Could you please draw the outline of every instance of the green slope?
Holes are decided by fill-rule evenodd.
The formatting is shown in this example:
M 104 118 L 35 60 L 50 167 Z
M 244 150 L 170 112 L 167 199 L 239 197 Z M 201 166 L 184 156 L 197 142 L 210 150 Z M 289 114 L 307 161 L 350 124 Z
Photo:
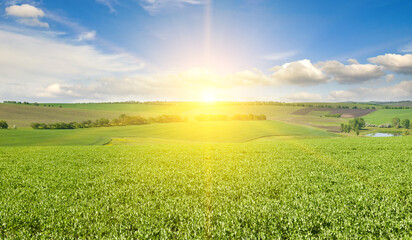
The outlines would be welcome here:
M 390 123 L 393 118 L 397 117 L 401 119 L 407 119 L 405 118 L 412 120 L 412 109 L 381 109 L 379 110 L 374 112 L 363 117 L 364 118 L 366 122 L 373 124 L 379 124 Z
M 265 137 L 282 137 L 286 136 L 297 137 L 328 137 L 336 135 L 321 130 L 273 121 L 225 121 L 221 122 L 192 122 L 142 125 L 138 126 L 110 127 L 83 129 L 63 130 L 35 130 L 31 129 L 3 130 L 0 131 L 0 146 L 64 145 L 100 145 L 108 142 L 113 138 L 129 138 L 133 139 L 140 138 L 140 142 L 145 142 L 144 138 L 189 141 L 212 142 L 241 142 L 248 141 Z

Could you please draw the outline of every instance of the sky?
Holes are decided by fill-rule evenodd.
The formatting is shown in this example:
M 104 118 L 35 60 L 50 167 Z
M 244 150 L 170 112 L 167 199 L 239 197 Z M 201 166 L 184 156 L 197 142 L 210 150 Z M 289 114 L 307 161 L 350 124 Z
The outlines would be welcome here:
M 353 0 L 341 1 L 319 0 L 139 0 L 0 0 L 0 101 L 59 102 L 152 101 L 271 101 L 294 102 L 393 101 L 412 100 L 412 0 Z

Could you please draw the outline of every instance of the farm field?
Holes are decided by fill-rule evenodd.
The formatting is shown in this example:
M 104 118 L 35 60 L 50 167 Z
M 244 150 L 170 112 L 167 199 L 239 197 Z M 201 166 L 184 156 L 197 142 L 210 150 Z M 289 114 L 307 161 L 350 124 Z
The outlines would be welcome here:
M 379 109 L 381 110 L 372 113 L 364 117 L 365 121 L 372 124 L 381 124 L 390 123 L 393 118 L 397 117 L 401 119 L 412 119 L 412 109 Z
M 6 130 L 1 130 L 0 146 L 23 146 L 90 145 L 101 145 L 109 143 L 114 138 L 121 138 L 126 140 L 131 139 L 132 142 L 144 142 L 149 138 L 153 140 L 170 140 L 204 142 L 245 142 L 267 137 L 310 137 L 333 137 L 338 135 L 321 130 L 281 122 L 271 121 L 223 121 L 221 122 L 193 122 L 154 124 L 135 126 L 111 127 L 107 127 L 80 129 L 68 129 L 64 130 L 58 129 L 38 130 L 28 129 Z
M 0 131 L 0 239 L 87 238 L 104 239 L 271 239 L 276 238 L 303 239 L 412 238 L 412 219 L 412 137 L 406 136 L 386 139 L 366 137 L 369 132 L 402 131 L 398 129 L 374 129 L 362 130 L 361 135 L 334 133 L 341 123 L 347 123 L 349 118 L 324 117 L 330 110 L 313 111 L 307 108 L 287 106 L 190 104 L 173 105 L 115 104 L 75 104 L 71 107 L 22 106 L 11 104 L 0 104 L 0 118 L 17 119 L 22 125 L 40 121 L 52 122 L 111 116 L 115 118 L 124 113 L 131 115 L 156 116 L 163 114 L 176 114 L 190 118 L 187 122 L 155 123 L 140 125 L 67 129 L 33 129 L 25 127 Z M 266 114 L 268 121 L 197 121 L 194 117 L 200 114 L 233 114 Z M 379 109 L 363 118 L 385 110 Z
M 120 146 L 15 147 L 0 147 L 0 238 L 34 238 L 159 239 L 263 239 L 282 238 L 299 239 L 303 238 L 342 239 L 375 238 L 407 239 L 412 237 L 412 143 L 410 137 L 384 139 L 364 138 L 344 138 L 234 143 L 197 143 L 158 145 Z
M 339 124 L 348 120 L 342 119 L 321 117 L 310 114 L 299 115 L 294 113 L 300 110 L 306 111 L 304 107 L 286 106 L 260 105 L 243 105 L 184 103 L 164 105 L 152 104 L 110 104 L 101 103 L 99 104 L 45 104 L 48 105 L 53 105 L 54 107 L 28 105 L 12 104 L 0 104 L 0 119 L 7 121 L 10 126 L 16 125 L 19 128 L 30 127 L 30 123 L 37 122 L 49 123 L 60 122 L 66 122 L 92 120 L 103 118 L 111 119 L 116 118 L 121 114 L 134 115 L 138 115 L 146 117 L 153 117 L 165 114 L 174 114 L 186 117 L 192 122 L 198 114 L 222 114 L 226 115 L 243 114 L 263 114 L 267 116 L 268 120 L 272 120 L 329 130 L 335 132 L 339 130 Z M 327 109 L 324 114 L 334 110 L 332 109 Z
M 61 240 L 100 239 L 104 240 L 211 239 L 277 240 L 323 239 L 328 240 L 393 239 L 412 240 L 412 30 L 412 0 L 379 1 L 135 0 L 0 0 L 0 240 Z
M 32 105 L 6 104 L 0 104 L 0 119 L 5 120 L 11 125 L 15 124 L 19 127 L 29 127 L 32 122 L 45 122 L 45 123 L 93 120 L 100 118 L 106 118 L 111 119 L 119 117 L 120 114 L 134 115 L 138 115 L 146 117 L 152 117 L 162 115 L 178 115 L 185 116 L 192 120 L 199 114 L 223 114 L 227 115 L 242 114 L 265 114 L 269 119 L 276 120 L 282 120 L 301 107 L 277 106 L 253 105 L 221 105 L 199 104 L 182 104 L 170 105 L 142 104 L 45 104 L 48 105 L 54 105 L 55 107 L 36 106 Z

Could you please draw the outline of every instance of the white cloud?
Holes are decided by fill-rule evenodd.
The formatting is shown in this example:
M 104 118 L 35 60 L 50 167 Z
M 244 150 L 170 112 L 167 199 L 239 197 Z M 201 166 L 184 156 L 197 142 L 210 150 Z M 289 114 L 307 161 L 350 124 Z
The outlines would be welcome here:
M 96 2 L 104 5 L 108 7 L 110 12 L 113 13 L 117 12 L 115 11 L 117 10 L 113 7 L 118 4 L 118 1 L 116 0 L 96 0 Z
M 10 6 L 5 9 L 7 15 L 12 16 L 24 18 L 35 18 L 42 17 L 44 16 L 44 12 L 40 9 L 28 4 L 23 4 L 21 5 L 16 5 Z
M 376 57 L 369 58 L 368 60 L 373 63 L 381 65 L 386 69 L 394 72 L 406 74 L 412 74 L 412 54 L 406 54 L 402 55 L 396 54 L 386 54 L 384 55 L 380 55 Z
M 18 19 L 17 22 L 24 25 L 36 27 L 40 27 L 49 28 L 49 24 L 41 21 L 36 18 L 25 18 L 21 19 Z
M 37 19 L 44 16 L 44 12 L 40 9 L 28 4 L 24 4 L 20 5 L 13 5 L 6 8 L 6 14 L 9 16 L 18 17 L 17 22 L 24 25 L 35 27 L 40 27 L 49 28 L 49 24 L 45 22 L 39 21 L 41 20 Z
M 344 90 L 334 91 L 330 92 L 330 98 L 336 101 L 373 101 L 377 100 L 382 101 L 397 101 L 404 100 L 412 98 L 412 81 L 403 81 L 395 85 L 379 88 L 359 88 L 348 90 Z
M 155 13 L 164 8 L 171 7 L 181 7 L 187 4 L 192 5 L 196 5 L 206 3 L 204 2 L 208 0 L 138 0 L 141 2 L 141 6 L 147 11 L 152 14 Z
M 391 82 L 393 81 L 395 76 L 393 75 L 395 74 L 390 74 L 386 75 L 385 79 L 386 77 L 386 82 L 390 83 Z
M 347 60 L 350 64 L 359 64 L 359 62 L 355 59 L 351 58 Z
M 230 82 L 230 84 L 237 86 L 248 86 L 265 85 L 269 85 L 273 82 L 271 78 L 267 76 L 261 71 L 257 69 L 254 69 L 250 70 L 246 70 L 238 72 L 234 74 L 229 75 L 225 76 L 226 82 Z
M 331 61 L 321 62 L 315 65 L 321 70 L 328 74 L 332 76 L 334 81 L 343 84 L 353 84 L 365 82 L 370 80 L 379 78 L 385 75 L 385 74 L 381 67 L 376 65 L 368 64 L 359 64 L 355 59 L 351 59 L 352 64 L 348 65 L 345 65 L 337 61 Z
M 64 84 L 68 82 L 86 82 L 109 76 L 131 75 L 141 71 L 144 66 L 142 61 L 126 54 L 106 54 L 89 45 L 82 45 L 78 46 L 63 42 L 53 38 L 43 37 L 28 36 L 24 34 L 0 30 L 0 96 L 15 96 L 26 97 L 34 94 L 33 89 L 43 86 L 48 86 L 54 84 Z
M 325 75 L 322 71 L 315 67 L 308 59 L 298 61 L 287 63 L 281 66 L 277 66 L 271 69 L 276 72 L 274 72 L 271 77 L 274 79 L 275 83 L 286 85 L 290 84 L 293 85 L 307 86 L 328 83 L 329 77 Z
M 137 99 L 141 98 L 164 99 L 202 100 L 200 94 L 206 89 L 213 89 L 217 92 L 221 90 L 225 91 L 225 89 L 229 91 L 234 87 L 247 87 L 262 84 L 266 84 L 270 79 L 258 70 L 254 69 L 226 75 L 217 74 L 207 69 L 201 68 L 193 68 L 185 71 L 169 73 L 155 74 L 145 75 L 139 74 L 132 76 L 102 78 L 86 83 L 73 84 L 67 83 L 53 83 L 37 89 L 35 97 L 46 98 L 71 99 L 85 99 L 100 100 L 121 98 L 126 99 Z
M 79 41 L 90 40 L 88 41 L 92 40 L 95 40 L 96 36 L 96 31 L 91 31 L 89 32 L 84 32 L 79 35 L 78 39 Z
M 148 96 L 157 90 L 145 85 L 146 82 L 150 80 L 145 77 L 136 77 L 132 78 L 128 77 L 115 78 L 103 78 L 88 84 L 53 83 L 45 87 L 40 87 L 36 89 L 34 97 L 40 98 L 55 99 L 55 98 L 73 100 L 83 99 L 98 100 L 106 100 L 112 98 L 117 98 L 121 97 L 128 98 L 135 98 L 141 96 Z
M 286 52 L 272 53 L 261 57 L 261 59 L 271 61 L 277 61 L 286 59 L 297 55 L 300 52 L 294 51 L 290 51 Z

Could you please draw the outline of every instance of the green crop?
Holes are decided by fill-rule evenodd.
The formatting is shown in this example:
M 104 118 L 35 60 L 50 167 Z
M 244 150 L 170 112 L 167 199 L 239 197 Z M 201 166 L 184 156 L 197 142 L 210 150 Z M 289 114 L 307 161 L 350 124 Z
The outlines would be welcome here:
M 412 143 L 410 136 L 387 139 L 361 138 L 346 138 L 273 141 L 225 144 L 190 144 L 126 146 L 0 147 L 0 238 L 7 239 L 222 239 L 306 239 L 310 238 L 333 239 L 387 238 L 396 239 L 412 237 Z

